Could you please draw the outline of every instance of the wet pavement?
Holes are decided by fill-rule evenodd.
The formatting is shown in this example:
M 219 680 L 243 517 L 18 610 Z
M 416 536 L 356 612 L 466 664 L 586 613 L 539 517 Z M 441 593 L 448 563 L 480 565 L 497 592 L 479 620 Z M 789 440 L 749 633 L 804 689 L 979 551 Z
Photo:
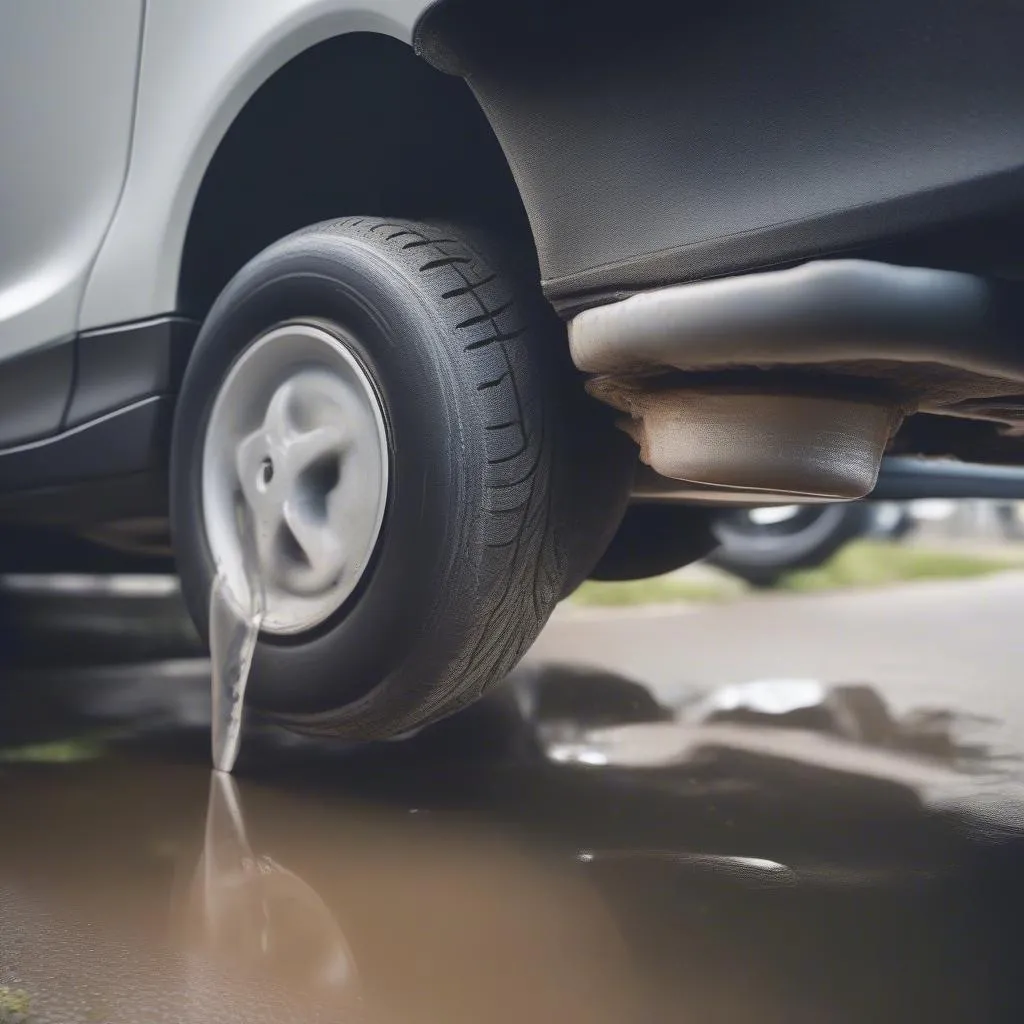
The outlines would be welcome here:
M 1024 577 L 1005 577 L 812 598 L 756 598 L 718 609 L 561 614 L 520 669 L 478 706 L 408 740 L 361 749 L 302 739 L 257 724 L 246 736 L 235 780 L 209 772 L 209 670 L 176 611 L 175 596 L 84 593 L 68 580 L 64 595 L 7 594 L 0 698 L 0 1022 L 129 1023 L 284 1021 L 609 1024 L 1020 1020 L 1024 1001 L 1019 954 L 1024 902 L 1024 798 L 1019 757 L 1024 747 L 1019 674 Z

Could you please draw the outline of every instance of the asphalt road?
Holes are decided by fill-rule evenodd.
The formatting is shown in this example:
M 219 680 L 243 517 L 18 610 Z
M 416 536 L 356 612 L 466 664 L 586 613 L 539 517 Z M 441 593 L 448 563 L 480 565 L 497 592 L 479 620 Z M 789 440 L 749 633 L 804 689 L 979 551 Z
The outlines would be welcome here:
M 996 766 L 1017 774 L 1018 756 L 1024 745 L 1024 573 L 1010 572 L 980 579 L 917 583 L 828 594 L 753 596 L 731 604 L 619 609 L 561 609 L 531 651 L 530 659 L 565 661 L 618 672 L 651 686 L 663 699 L 673 702 L 696 690 L 755 679 L 807 678 L 829 683 L 871 683 L 898 714 L 920 709 L 948 711 L 961 718 L 958 727 L 962 738 L 990 746 Z

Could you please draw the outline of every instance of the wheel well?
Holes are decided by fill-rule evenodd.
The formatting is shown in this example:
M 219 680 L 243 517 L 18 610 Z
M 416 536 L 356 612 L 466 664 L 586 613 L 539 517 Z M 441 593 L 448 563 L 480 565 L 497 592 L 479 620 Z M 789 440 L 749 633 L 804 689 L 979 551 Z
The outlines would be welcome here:
M 383 35 L 355 33 L 325 41 L 298 56 L 273 75 L 252 97 L 229 128 L 206 171 L 195 202 L 186 235 L 179 286 L 179 310 L 201 318 L 225 284 L 245 262 L 270 243 L 299 228 L 329 218 L 355 214 L 451 220 L 500 233 L 507 245 L 536 264 L 532 235 L 512 173 L 484 115 L 465 83 L 431 68 L 404 43 Z

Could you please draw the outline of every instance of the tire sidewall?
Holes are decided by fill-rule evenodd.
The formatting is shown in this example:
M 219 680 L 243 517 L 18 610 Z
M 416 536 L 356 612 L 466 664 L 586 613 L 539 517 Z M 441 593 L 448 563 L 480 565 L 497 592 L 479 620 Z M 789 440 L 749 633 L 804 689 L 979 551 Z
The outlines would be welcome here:
M 810 523 L 795 533 L 781 535 L 766 533 L 762 536 L 715 527 L 715 533 L 722 545 L 710 556 L 714 564 L 744 578 L 752 580 L 771 579 L 786 571 L 817 566 L 826 560 L 848 542 L 866 532 L 869 526 L 870 514 L 868 507 L 861 503 L 823 505 Z

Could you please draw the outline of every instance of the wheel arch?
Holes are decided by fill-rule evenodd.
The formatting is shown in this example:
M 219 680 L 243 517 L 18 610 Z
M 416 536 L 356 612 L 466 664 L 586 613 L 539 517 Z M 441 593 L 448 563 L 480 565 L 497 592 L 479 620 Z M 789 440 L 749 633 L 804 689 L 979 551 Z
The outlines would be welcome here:
M 233 273 L 255 254 L 280 237 L 314 222 L 353 214 L 418 219 L 445 219 L 494 229 L 535 258 L 531 234 L 519 194 L 506 161 L 481 109 L 464 83 L 431 69 L 405 44 L 380 34 L 354 33 L 326 40 L 296 56 L 256 92 L 232 123 L 211 160 L 197 193 L 184 243 L 178 302 L 181 311 L 200 317 Z M 317 107 L 330 104 L 329 115 Z
M 366 207 L 366 189 L 348 189 L 352 176 L 336 175 L 333 189 L 326 187 L 347 123 L 377 108 L 382 127 L 392 118 L 406 126 L 419 122 L 437 167 L 451 167 L 456 155 L 440 160 L 442 148 L 457 143 L 472 166 L 489 174 L 495 219 L 533 245 L 519 195 L 497 142 L 467 86 L 428 67 L 408 45 L 416 10 L 385 13 L 314 0 L 298 10 L 285 0 L 254 6 L 244 21 L 226 1 L 184 0 L 179 5 L 156 5 L 147 27 L 138 113 L 128 178 L 119 207 L 91 275 L 79 316 L 82 330 L 174 311 L 201 315 L 223 283 L 253 254 L 276 237 L 316 220 L 353 213 L 460 217 L 479 215 L 479 194 L 453 202 L 454 184 L 432 209 L 424 209 L 423 196 L 408 195 L 397 209 Z M 361 147 L 357 157 L 367 177 L 392 182 L 387 169 L 417 153 L 393 130 L 391 146 Z M 297 122 L 311 128 L 310 111 L 282 100 L 294 95 L 317 98 L 317 111 L 330 128 L 305 133 L 303 161 L 277 144 Z M 262 136 L 263 153 L 273 153 L 272 167 L 252 159 L 253 139 Z M 279 185 L 286 180 L 309 188 L 301 203 L 293 203 L 298 185 L 287 195 Z M 415 95 L 400 88 L 415 81 Z M 273 123 L 259 120 L 272 111 Z

